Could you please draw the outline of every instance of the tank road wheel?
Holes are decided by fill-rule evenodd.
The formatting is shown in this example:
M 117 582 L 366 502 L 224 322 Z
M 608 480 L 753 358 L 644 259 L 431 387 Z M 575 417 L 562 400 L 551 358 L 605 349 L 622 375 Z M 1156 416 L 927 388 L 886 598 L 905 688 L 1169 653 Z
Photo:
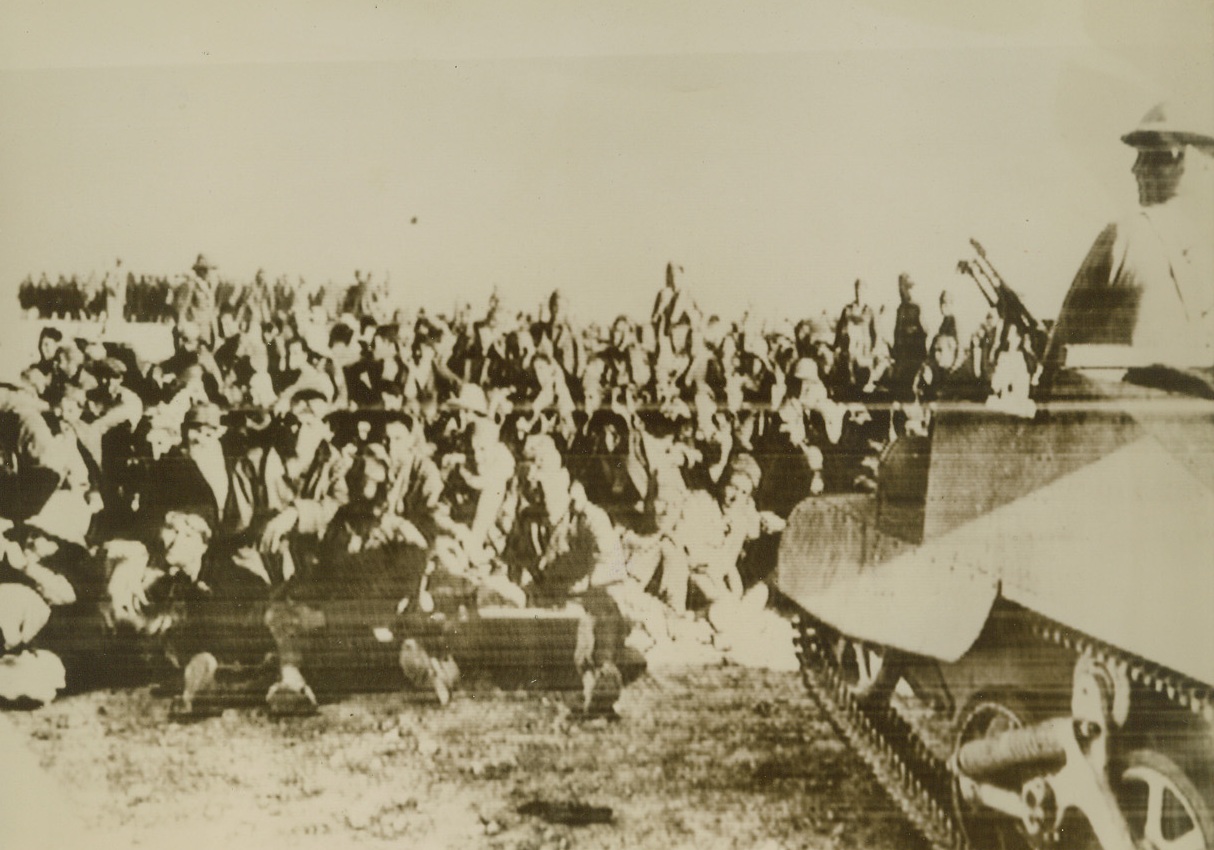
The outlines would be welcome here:
M 1133 750 L 1127 757 L 1120 774 L 1118 794 L 1122 809 L 1132 833 L 1141 846 L 1153 850 L 1214 850 L 1214 817 L 1206 800 L 1177 764 L 1161 753 L 1151 750 Z
M 979 850 L 1031 850 L 1038 845 L 1032 843 L 1020 823 L 1002 814 L 968 802 L 962 796 L 959 783 L 953 780 L 953 803 L 957 821 L 969 847 Z M 1023 727 L 1029 722 L 1029 713 L 1013 698 L 1003 700 L 984 698 L 970 705 L 958 724 L 954 753 L 971 741 L 992 737 Z M 1016 777 L 1009 777 L 1007 788 L 1020 788 L 1021 781 Z
M 856 700 L 872 704 L 887 701 L 899 679 L 894 659 L 895 653 L 886 647 L 836 634 L 831 644 L 832 656 L 845 688 Z

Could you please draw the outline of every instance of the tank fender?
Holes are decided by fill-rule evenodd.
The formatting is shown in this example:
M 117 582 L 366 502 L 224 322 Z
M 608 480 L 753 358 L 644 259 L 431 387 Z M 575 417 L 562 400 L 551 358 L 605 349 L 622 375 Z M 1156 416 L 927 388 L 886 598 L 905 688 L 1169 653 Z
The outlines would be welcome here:
M 781 592 L 822 622 L 853 637 L 948 662 L 957 661 L 973 644 L 986 622 L 999 592 L 999 581 L 987 570 L 975 569 L 973 548 L 956 546 L 948 537 L 918 547 L 881 533 L 855 504 L 809 499 L 793 510 L 781 541 L 776 583 Z

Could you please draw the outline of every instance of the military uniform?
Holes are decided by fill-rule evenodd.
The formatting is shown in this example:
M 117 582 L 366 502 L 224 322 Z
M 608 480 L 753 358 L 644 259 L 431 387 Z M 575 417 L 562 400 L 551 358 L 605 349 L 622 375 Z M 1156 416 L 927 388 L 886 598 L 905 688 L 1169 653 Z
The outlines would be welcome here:
M 627 576 L 622 544 L 606 513 L 588 501 L 575 484 L 568 511 L 554 523 L 530 510 L 523 511 L 508 540 L 507 557 L 514 569 L 525 569 L 532 581 L 526 589 L 529 606 L 561 608 L 571 601 L 580 604 L 584 611 L 578 630 L 572 661 L 586 683 L 588 710 L 609 710 L 622 683 L 617 665 L 626 635 L 626 624 L 612 592 L 622 587 Z M 594 691 L 604 682 L 608 683 L 602 697 Z
M 1181 369 L 1214 366 L 1214 203 L 1208 183 L 1189 189 L 1189 181 L 1208 176 L 1214 154 L 1214 116 L 1187 115 L 1170 104 L 1159 104 L 1148 112 L 1137 127 L 1121 140 L 1139 151 L 1132 170 L 1138 182 L 1140 208 L 1131 215 L 1106 227 L 1095 241 L 1071 285 L 1047 348 L 1045 365 L 1051 377 L 1065 357 L 1066 346 L 1095 344 L 1133 346 L 1150 364 Z

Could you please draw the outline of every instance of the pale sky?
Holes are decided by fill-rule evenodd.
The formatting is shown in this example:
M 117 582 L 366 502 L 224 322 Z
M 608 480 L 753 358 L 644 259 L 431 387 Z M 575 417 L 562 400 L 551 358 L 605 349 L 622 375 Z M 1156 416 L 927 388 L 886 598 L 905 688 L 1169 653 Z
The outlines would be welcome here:
M 615 3 L 595 12 L 552 1 L 523 3 L 299 4 L 183 3 L 4 3 L 0 17 L 0 299 L 8 299 L 26 274 L 103 271 L 119 256 L 130 269 L 155 273 L 183 272 L 201 250 L 228 276 L 246 279 L 257 269 L 349 283 L 356 268 L 387 274 L 405 302 L 445 310 L 457 296 L 480 301 L 494 285 L 525 308 L 559 285 L 576 315 L 603 320 L 617 312 L 645 313 L 670 258 L 684 265 L 688 284 L 707 308 L 734 318 L 749 304 L 763 316 L 798 316 L 844 304 L 858 275 L 877 301 L 894 301 L 898 271 L 911 272 L 930 311 L 941 286 L 974 298 L 954 267 L 975 235 L 1032 306 L 1051 317 L 1095 233 L 1134 204 L 1133 153 L 1118 140 L 1156 100 L 1180 96 L 1214 105 L 1214 5 L 1206 0 L 1152 2 L 1049 0 L 996 4 L 879 0 L 863 3 Z

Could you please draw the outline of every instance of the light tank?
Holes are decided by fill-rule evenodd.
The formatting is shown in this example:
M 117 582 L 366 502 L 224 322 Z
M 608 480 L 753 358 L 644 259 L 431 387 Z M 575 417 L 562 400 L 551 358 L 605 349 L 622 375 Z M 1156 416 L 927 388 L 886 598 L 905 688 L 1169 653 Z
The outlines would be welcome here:
M 794 508 L 780 546 L 774 585 L 799 612 L 799 648 L 806 685 L 912 822 L 934 846 L 985 848 L 1214 848 L 1214 396 L 1207 373 L 1153 367 L 1151 353 L 1124 346 L 1072 346 L 1029 405 L 1010 410 L 975 403 L 940 403 L 926 436 L 896 439 L 882 455 L 876 494 L 811 497 Z

